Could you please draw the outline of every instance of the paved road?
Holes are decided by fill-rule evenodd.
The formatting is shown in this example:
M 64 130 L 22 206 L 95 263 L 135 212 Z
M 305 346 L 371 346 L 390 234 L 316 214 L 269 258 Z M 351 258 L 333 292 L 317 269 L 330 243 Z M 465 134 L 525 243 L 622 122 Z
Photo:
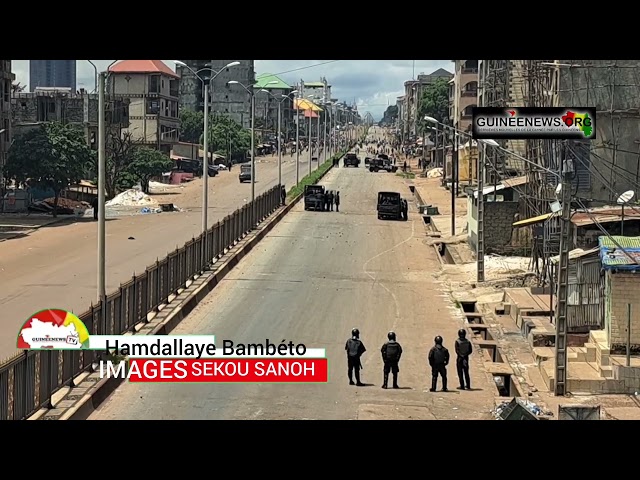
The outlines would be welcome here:
M 96 249 L 97 241 L 97 224 L 91 220 L 71 224 L 58 224 L 40 229 L 26 238 L 0 242 L 0 361 L 16 352 L 15 339 L 19 328 L 29 315 L 43 308 L 61 308 L 71 310 L 79 314 L 87 310 L 96 297 L 97 271 Z M 141 272 L 150 264 L 199 233 L 201 228 L 200 195 L 195 194 L 187 205 L 180 204 L 180 195 L 175 195 L 175 203 L 189 211 L 176 213 L 122 217 L 107 221 L 107 288 L 109 293 L 129 279 L 135 271 Z M 238 184 L 237 167 L 230 172 L 224 172 L 209 181 L 210 202 L 209 217 L 210 225 L 237 209 L 250 199 L 250 183 Z M 278 184 L 277 161 L 256 164 L 256 196 Z M 295 157 L 286 155 L 283 164 L 283 183 L 289 188 L 295 184 Z M 308 173 L 307 155 L 303 154 L 300 159 L 300 179 Z
M 449 348 L 462 321 L 451 316 L 451 301 L 441 293 L 430 273 L 440 266 L 433 248 L 426 245 L 423 222 L 414 211 L 409 222 L 378 221 L 375 212 L 376 195 L 379 190 L 396 190 L 409 194 L 408 188 L 399 177 L 382 173 L 373 174 L 362 168 L 340 169 L 328 173 L 324 184 L 341 192 L 342 209 L 340 213 L 305 212 L 300 203 L 172 333 L 177 334 L 215 334 L 219 340 L 232 339 L 237 342 L 261 342 L 266 338 L 305 343 L 309 347 L 325 348 L 330 361 L 330 383 L 314 385 L 232 384 L 123 384 L 89 419 L 366 419 L 381 418 L 466 419 L 487 418 L 495 392 L 481 373 L 478 363 L 473 363 L 472 374 L 478 391 L 428 393 L 430 378 L 425 367 L 426 355 L 436 334 L 443 335 Z M 395 330 L 405 350 L 401 366 L 400 390 L 381 390 L 382 366 L 379 350 L 389 330 Z M 352 328 L 358 326 L 368 350 L 364 358 L 363 380 L 370 386 L 360 388 L 347 385 L 344 344 Z M 450 388 L 458 385 L 452 378 Z

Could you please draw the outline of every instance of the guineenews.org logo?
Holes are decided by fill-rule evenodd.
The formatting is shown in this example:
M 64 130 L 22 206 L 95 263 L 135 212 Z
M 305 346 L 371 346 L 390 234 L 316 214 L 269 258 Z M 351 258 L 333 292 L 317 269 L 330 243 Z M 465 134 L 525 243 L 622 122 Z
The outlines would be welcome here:
M 472 134 L 475 139 L 580 139 L 587 139 L 591 140 L 596 138 L 596 109 L 592 107 L 560 108 L 545 108 L 531 107 L 515 108 L 473 107 L 473 115 Z
M 34 350 L 41 349 L 76 349 L 89 348 L 89 333 L 83 322 L 73 313 L 59 309 L 49 309 L 40 311 L 29 317 L 20 330 L 17 340 L 17 348 Z

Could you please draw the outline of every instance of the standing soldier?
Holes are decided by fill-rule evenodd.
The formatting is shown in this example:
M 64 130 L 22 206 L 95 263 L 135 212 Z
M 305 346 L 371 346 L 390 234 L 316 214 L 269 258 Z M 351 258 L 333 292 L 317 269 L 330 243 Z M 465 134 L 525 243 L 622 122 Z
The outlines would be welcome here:
M 384 364 L 384 376 L 382 388 L 387 389 L 388 387 L 388 381 L 389 373 L 393 373 L 393 388 L 395 389 L 399 388 L 398 383 L 399 362 L 402 355 L 402 347 L 396 340 L 396 334 L 392 331 L 387 334 L 388 340 L 381 348 L 382 359 Z
M 472 344 L 466 337 L 466 330 L 460 329 L 458 332 L 458 338 L 455 342 L 455 350 L 457 357 L 456 362 L 457 372 L 460 384 L 459 389 L 462 390 L 466 389 L 470 390 L 469 357 L 472 352 Z
M 340 192 L 338 191 L 336 191 L 334 199 L 335 206 L 336 208 L 336 212 L 339 212 L 340 198 Z
M 434 340 L 435 344 L 429 352 L 428 357 L 429 364 L 432 369 L 432 386 L 430 390 L 431 392 L 435 392 L 437 387 L 438 375 L 440 375 L 442 379 L 442 391 L 444 392 L 448 391 L 447 386 L 447 375 L 446 368 L 450 359 L 449 351 L 443 345 L 443 340 L 441 336 L 436 336 Z
M 408 219 L 408 203 L 406 199 L 402 199 L 401 201 L 402 215 L 402 219 L 405 221 L 409 220 Z
M 328 192 L 326 189 L 323 195 L 323 211 L 328 211 L 328 201 L 329 203 L 328 196 Z
M 93 216 L 94 220 L 98 220 L 98 215 L 99 203 L 97 195 L 92 201 L 91 203 L 93 211 Z
M 363 343 L 359 338 L 359 330 L 355 328 L 351 331 L 352 337 L 348 339 L 345 346 L 345 350 L 347 354 L 349 384 L 354 386 L 353 377 L 353 373 L 355 373 L 356 382 L 355 385 L 359 386 L 363 386 L 360 379 L 360 369 L 362 368 L 361 357 L 366 351 L 366 349 Z
M 334 199 L 334 195 L 333 191 L 329 191 L 328 196 L 328 205 L 329 211 L 333 211 Z
M 286 197 L 286 189 L 284 185 L 282 185 L 281 188 L 281 202 L 283 206 L 285 205 Z

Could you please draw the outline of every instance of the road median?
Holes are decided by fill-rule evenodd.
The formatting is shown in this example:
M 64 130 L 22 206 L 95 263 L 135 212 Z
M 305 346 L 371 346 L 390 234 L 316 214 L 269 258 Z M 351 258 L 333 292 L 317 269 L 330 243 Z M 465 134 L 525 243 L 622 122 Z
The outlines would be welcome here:
M 169 335 L 180 323 L 271 230 L 293 209 L 303 196 L 304 186 L 297 190 L 295 186 L 290 190 L 287 199 L 287 205 L 278 209 L 259 226 L 221 256 L 209 269 L 193 279 L 184 289 L 178 291 L 175 297 L 147 323 L 134 333 L 134 335 Z M 32 419 L 53 420 L 84 420 L 122 384 L 125 379 L 117 378 L 100 378 L 100 373 L 94 369 L 84 379 L 73 383 L 73 387 L 50 409 L 44 409 L 34 415 Z M 309 185 L 319 182 L 334 166 L 333 157 L 321 165 L 310 175 L 304 176 L 299 185 Z M 343 155 L 342 151 L 336 155 L 340 159 Z

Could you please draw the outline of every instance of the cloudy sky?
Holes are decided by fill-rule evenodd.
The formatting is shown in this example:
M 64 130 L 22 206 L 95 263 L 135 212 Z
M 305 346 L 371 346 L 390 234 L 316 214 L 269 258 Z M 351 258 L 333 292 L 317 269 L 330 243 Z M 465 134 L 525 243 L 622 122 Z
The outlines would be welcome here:
M 452 62 L 446 60 L 416 61 L 408 60 L 340 60 L 336 61 L 322 60 L 256 60 L 256 73 L 267 73 L 278 74 L 284 81 L 293 84 L 302 79 L 308 82 L 318 81 L 325 76 L 331 85 L 334 98 L 350 102 L 357 102 L 362 115 L 370 111 L 378 121 L 389 104 L 395 104 L 396 97 L 402 95 L 404 82 L 421 73 L 430 73 L 442 67 L 452 72 Z M 94 83 L 94 69 L 87 61 L 77 60 L 77 85 L 93 91 Z M 24 85 L 29 83 L 29 60 L 13 60 L 13 68 L 17 81 Z M 93 60 L 100 69 L 104 69 L 113 61 L 109 60 Z M 173 69 L 173 61 L 164 60 Z

